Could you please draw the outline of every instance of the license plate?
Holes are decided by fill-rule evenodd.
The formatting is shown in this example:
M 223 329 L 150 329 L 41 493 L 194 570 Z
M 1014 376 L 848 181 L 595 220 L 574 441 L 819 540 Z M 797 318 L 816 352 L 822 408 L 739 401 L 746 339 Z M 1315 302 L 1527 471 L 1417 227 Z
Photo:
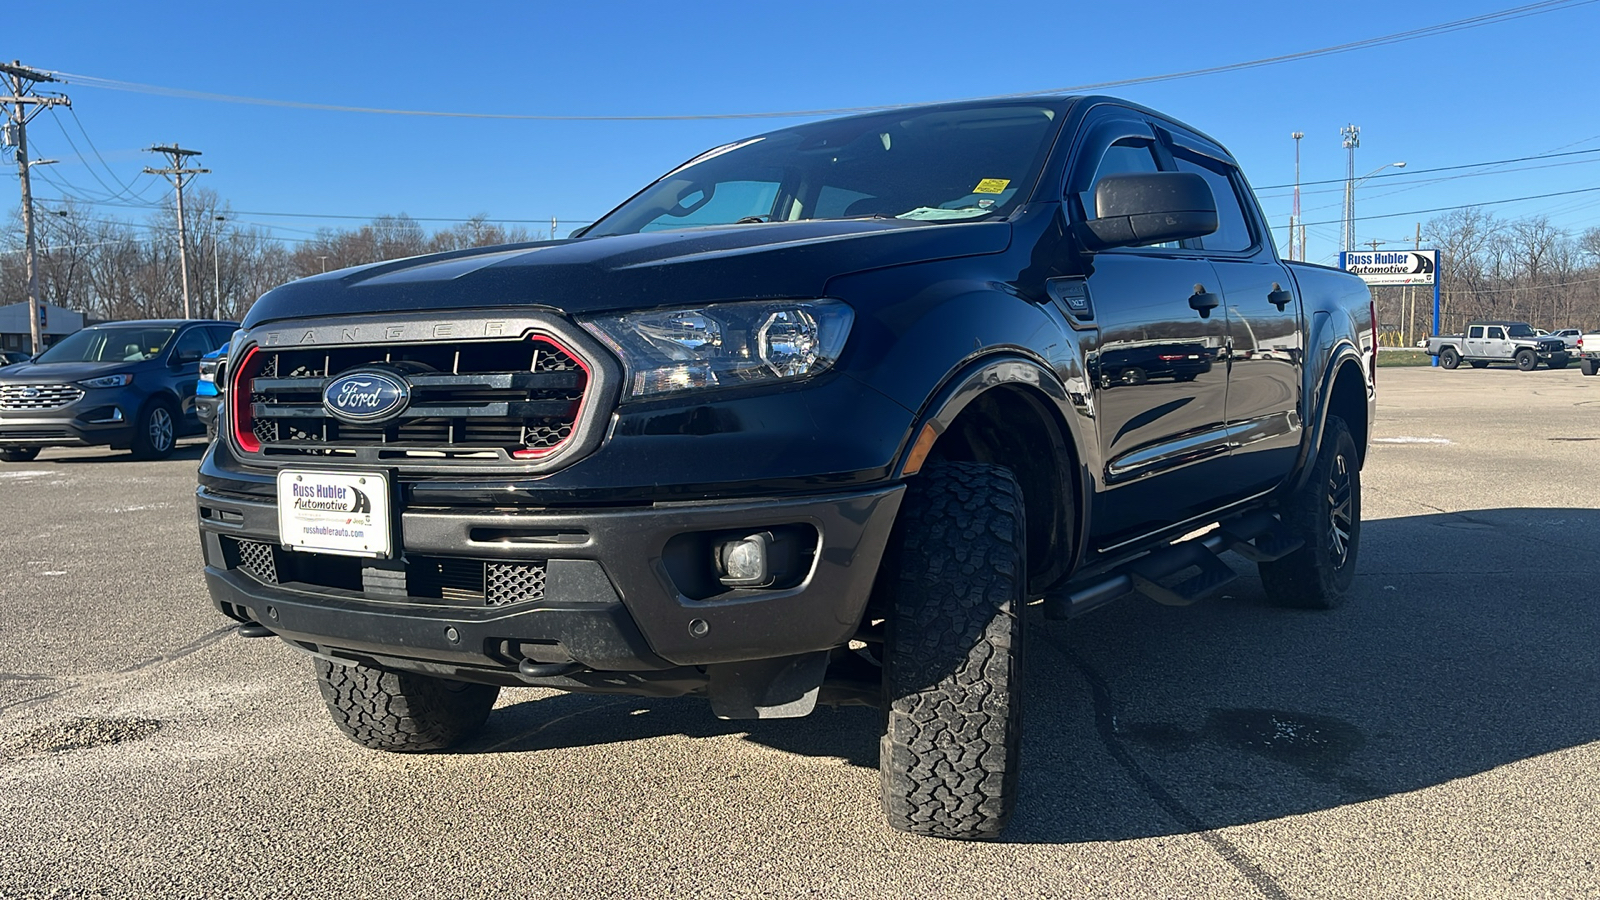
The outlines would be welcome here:
M 288 549 L 365 557 L 388 557 L 392 555 L 390 501 L 387 476 L 379 473 L 325 472 L 286 470 L 279 472 L 277 480 L 278 517 L 281 543 Z

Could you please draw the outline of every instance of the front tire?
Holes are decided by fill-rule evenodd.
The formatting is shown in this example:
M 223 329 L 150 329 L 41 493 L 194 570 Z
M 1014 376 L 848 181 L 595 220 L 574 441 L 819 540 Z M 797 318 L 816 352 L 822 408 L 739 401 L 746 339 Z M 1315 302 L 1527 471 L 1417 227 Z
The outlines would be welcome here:
M 1441 366 L 1446 369 L 1455 369 L 1459 366 L 1461 359 L 1460 353 L 1453 348 L 1446 347 L 1440 352 L 1439 357 Z
M 178 427 L 172 407 L 164 402 L 157 401 L 148 405 L 140 416 L 136 425 L 132 447 L 134 458 L 143 460 L 156 460 L 168 458 L 174 452 Z
M 1518 369 L 1525 372 L 1534 370 L 1539 362 L 1535 351 L 1524 349 L 1518 351 L 1515 355 L 1515 362 Z
M 350 739 L 370 749 L 397 752 L 419 752 L 449 749 L 469 737 L 483 725 L 499 694 L 499 687 L 450 680 L 363 664 L 338 664 L 319 658 L 315 662 L 319 690 L 337 727 Z
M 10 448 L 0 449 L 0 461 L 25 463 L 33 460 L 40 454 L 40 448 L 34 447 L 26 448 Z
M 1285 535 L 1303 540 L 1303 547 L 1276 561 L 1259 563 L 1258 570 L 1267 596 L 1275 605 L 1311 609 L 1332 609 L 1340 605 L 1353 581 L 1358 554 L 1361 523 L 1360 472 L 1356 445 L 1343 419 L 1330 415 L 1322 444 L 1306 485 L 1285 502 L 1281 511 Z
M 1027 575 L 1023 496 L 1010 469 L 984 463 L 949 462 L 930 465 L 908 487 L 881 582 L 887 617 L 883 678 L 887 713 L 879 760 L 883 809 L 890 825 L 900 831 L 956 839 L 988 839 L 998 836 L 1010 818 L 1017 798 L 1021 740 L 1024 587 Z

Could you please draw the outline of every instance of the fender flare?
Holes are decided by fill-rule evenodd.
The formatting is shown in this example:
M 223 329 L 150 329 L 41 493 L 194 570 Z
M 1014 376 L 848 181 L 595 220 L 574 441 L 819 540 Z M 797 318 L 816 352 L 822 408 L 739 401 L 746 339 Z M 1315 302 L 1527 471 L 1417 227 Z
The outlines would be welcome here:
M 1005 387 L 1020 387 L 1039 407 L 1057 443 L 1054 452 L 1059 479 L 1073 490 L 1070 527 L 1073 545 L 1051 572 L 1050 582 L 1064 577 L 1087 552 L 1089 533 L 1089 515 L 1094 487 L 1086 456 L 1085 437 L 1073 420 L 1073 408 L 1079 404 L 1054 371 L 1041 361 L 1011 349 L 972 359 L 950 373 L 921 410 L 894 467 L 893 477 L 899 481 L 913 476 L 919 467 L 908 470 L 919 449 L 924 455 L 975 400 L 990 391 Z
M 1298 492 L 1308 483 L 1311 469 L 1311 463 L 1320 451 L 1325 432 L 1334 386 L 1339 376 L 1348 366 L 1353 365 L 1362 375 L 1368 391 L 1369 419 L 1366 430 L 1370 436 L 1371 380 L 1367 378 L 1361 351 L 1346 337 L 1335 344 L 1329 364 L 1322 374 L 1314 396 L 1317 407 L 1311 411 L 1308 438 L 1297 461 L 1296 474 L 1287 486 L 1289 492 Z M 1365 457 L 1365 447 L 1361 455 Z

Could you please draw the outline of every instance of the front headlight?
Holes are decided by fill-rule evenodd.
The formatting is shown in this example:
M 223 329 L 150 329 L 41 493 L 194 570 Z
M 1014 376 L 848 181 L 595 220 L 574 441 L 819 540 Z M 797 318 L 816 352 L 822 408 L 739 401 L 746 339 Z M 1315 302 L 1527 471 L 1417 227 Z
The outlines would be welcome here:
M 835 299 L 739 302 L 595 317 L 582 321 L 583 326 L 618 354 L 627 370 L 628 397 L 647 397 L 678 391 L 805 379 L 827 370 L 839 357 L 854 318 L 850 307 Z
M 105 388 L 123 387 L 131 383 L 134 377 L 130 374 L 120 374 L 99 377 L 80 381 L 79 384 L 85 387 L 98 389 Z

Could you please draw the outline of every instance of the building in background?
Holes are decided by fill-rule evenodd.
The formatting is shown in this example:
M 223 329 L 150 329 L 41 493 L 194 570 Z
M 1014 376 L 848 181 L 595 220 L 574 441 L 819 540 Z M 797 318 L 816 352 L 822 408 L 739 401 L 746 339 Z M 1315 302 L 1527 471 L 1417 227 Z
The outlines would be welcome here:
M 31 352 L 31 330 L 28 318 L 28 302 L 20 302 L 0 307 L 0 350 L 16 350 Z M 46 303 L 44 309 L 45 314 L 41 329 L 43 342 L 47 347 L 62 338 L 85 328 L 85 314 Z

